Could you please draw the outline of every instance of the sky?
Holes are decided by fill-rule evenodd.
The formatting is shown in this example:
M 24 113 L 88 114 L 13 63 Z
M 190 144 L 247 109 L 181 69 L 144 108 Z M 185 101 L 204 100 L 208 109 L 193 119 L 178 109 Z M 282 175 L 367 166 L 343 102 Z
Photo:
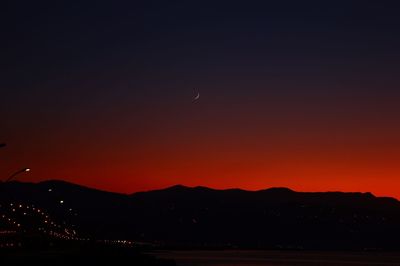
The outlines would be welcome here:
M 33 171 L 18 176 L 18 180 L 34 182 L 51 179 L 59 179 L 101 189 L 125 193 L 162 188 L 177 184 L 255 190 L 279 186 L 301 191 L 371 191 L 374 195 L 400 197 L 400 126 L 398 122 L 400 114 L 400 77 L 400 5 L 392 1 L 95 1 L 84 3 L 69 1 L 6 1 L 1 12 L 1 69 L 0 142 L 6 142 L 8 147 L 0 149 L 0 175 L 4 179 L 23 167 L 30 167 Z M 198 91 L 201 99 L 192 101 Z

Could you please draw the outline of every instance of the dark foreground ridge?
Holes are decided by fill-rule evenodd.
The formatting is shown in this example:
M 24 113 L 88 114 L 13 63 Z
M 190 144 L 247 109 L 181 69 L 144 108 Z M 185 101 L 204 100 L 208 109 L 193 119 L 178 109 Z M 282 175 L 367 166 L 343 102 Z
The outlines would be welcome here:
M 93 239 L 121 239 L 168 248 L 260 248 L 283 249 L 328 249 L 383 250 L 400 250 L 400 202 L 393 198 L 376 197 L 370 193 L 353 193 L 331 192 L 312 193 L 296 192 L 286 188 L 274 188 L 257 191 L 246 191 L 238 189 L 216 190 L 204 187 L 196 187 L 192 188 L 179 185 L 165 189 L 136 193 L 129 195 L 107 192 L 88 188 L 60 181 L 48 181 L 39 183 L 27 183 L 13 182 L 0 184 L 0 196 L 1 210 L 12 217 L 13 209 L 18 214 L 18 206 L 31 206 L 45 210 L 49 217 L 54 217 L 54 222 L 84 238 Z M 9 225 L 0 218 L 0 225 L 3 231 L 21 228 L 46 228 L 38 222 L 29 219 L 29 225 L 19 221 L 16 216 L 18 225 Z

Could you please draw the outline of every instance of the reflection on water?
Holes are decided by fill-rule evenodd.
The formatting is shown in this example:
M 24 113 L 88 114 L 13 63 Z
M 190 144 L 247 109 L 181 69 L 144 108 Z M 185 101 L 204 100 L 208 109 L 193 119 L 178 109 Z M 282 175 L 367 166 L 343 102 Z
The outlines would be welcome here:
M 273 266 L 278 265 L 282 266 L 293 265 L 312 265 L 330 266 L 365 265 L 400 265 L 400 253 L 356 252 L 321 252 L 299 251 L 242 251 L 237 250 L 233 251 L 164 251 L 157 253 L 157 257 L 168 258 L 172 258 L 176 260 L 178 266 L 210 266 L 221 265 L 230 266 L 249 266 L 258 265 Z

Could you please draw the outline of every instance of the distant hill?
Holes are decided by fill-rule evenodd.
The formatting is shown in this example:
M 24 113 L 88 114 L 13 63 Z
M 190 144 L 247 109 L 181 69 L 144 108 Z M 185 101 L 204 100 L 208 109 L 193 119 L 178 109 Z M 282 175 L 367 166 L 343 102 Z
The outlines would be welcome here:
M 129 195 L 107 192 L 84 187 L 61 181 L 48 181 L 39 183 L 22 183 L 18 182 L 0 183 L 0 204 L 33 204 L 45 210 L 62 222 L 74 225 L 78 233 L 100 239 L 132 239 L 137 241 L 150 242 L 169 247 L 240 248 L 316 249 L 400 249 L 400 202 L 393 198 L 376 197 L 370 193 L 323 192 L 317 193 L 296 192 L 286 188 L 273 188 L 257 191 L 247 191 L 238 189 L 218 190 L 202 187 L 187 187 L 179 185 L 164 189 L 137 193 Z

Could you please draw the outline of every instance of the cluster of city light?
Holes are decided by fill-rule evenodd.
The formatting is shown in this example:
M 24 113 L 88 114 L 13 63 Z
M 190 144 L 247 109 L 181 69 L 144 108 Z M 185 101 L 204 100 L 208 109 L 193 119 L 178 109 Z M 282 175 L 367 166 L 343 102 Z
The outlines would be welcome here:
M 0 231 L 0 235 L 16 235 L 19 233 L 24 233 L 28 231 L 36 231 L 55 238 L 69 240 L 83 240 L 77 237 L 76 231 L 72 227 L 68 227 L 65 221 L 61 224 L 52 219 L 47 212 L 31 204 L 13 203 L 9 203 L 4 206 L 0 205 L 0 224 L 17 229 L 15 230 L 4 230 Z M 30 172 L 31 168 L 23 168 L 11 174 L 3 183 L 7 183 L 15 179 L 19 174 Z M 18 243 L 0 243 L 0 247 L 12 247 L 19 246 Z M 31 226 L 35 223 L 36 228 L 29 228 L 29 225 L 26 221 L 28 219 L 34 219 L 34 222 Z M 5 147 L 6 143 L 0 143 L 0 148 Z M 64 200 L 60 200 L 59 203 L 63 204 Z M 70 207 L 69 212 L 73 211 Z M 49 189 L 49 193 L 53 190 Z M 78 214 L 74 213 L 75 217 Z
M 4 221 L 6 225 L 7 224 L 11 226 L 13 226 L 14 225 L 19 227 L 20 225 L 21 224 L 17 223 L 17 221 L 12 218 L 7 216 L 8 215 L 3 214 L 0 216 L 0 220 Z
M 47 211 L 32 204 L 14 203 L 16 202 L 0 205 L 0 210 L 2 214 L 0 216 L 0 224 L 4 221 L 4 225 L 8 224 L 11 228 L 0 231 L 0 235 L 7 235 L 12 236 L 21 233 L 31 232 L 34 231 L 43 235 L 56 239 L 70 241 L 93 241 L 90 239 L 79 236 L 74 228 L 74 225 L 68 226 L 64 220 L 62 223 L 53 220 Z M 104 239 L 94 241 L 100 244 L 131 248 L 138 243 L 131 240 L 121 239 Z M 22 246 L 21 242 L 17 239 L 14 239 L 14 241 L 0 242 L 0 248 L 17 248 Z M 27 224 L 27 219 L 30 219 L 30 223 L 34 219 L 35 223 L 31 223 Z M 70 212 L 74 210 L 70 208 L 68 209 Z M 28 228 L 33 225 L 35 227 Z
M 28 225 L 23 223 L 24 217 L 32 219 L 37 223 L 36 228 L 33 228 L 33 230 L 53 237 L 63 239 L 72 240 L 77 238 L 77 234 L 73 226 L 67 226 L 65 222 L 59 223 L 53 219 L 46 211 L 31 204 L 14 203 L 10 203 L 3 206 L 0 205 L 0 207 L 3 213 L 0 217 L 9 225 L 19 227 L 19 232 L 23 232 L 27 229 Z
M 129 247 L 134 247 L 132 246 L 136 243 L 130 240 L 97 240 L 98 244 L 99 243 L 110 245 L 113 245 Z
M 8 235 L 17 233 L 17 231 L 13 230 L 1 230 L 0 233 L 0 235 Z
M 35 231 L 54 238 L 64 240 L 89 241 L 91 240 L 88 238 L 83 238 L 78 236 L 77 232 L 73 229 L 74 225 L 68 227 L 65 221 L 61 224 L 52 219 L 48 213 L 44 210 L 39 208 L 32 204 L 14 203 L 9 203 L 5 205 L 0 205 L 0 225 L 8 226 L 16 230 L 8 229 L 0 230 L 0 236 L 16 235 L 19 233 L 25 233 L 33 228 L 28 229 L 29 226 L 24 223 L 24 217 L 31 218 L 36 218 L 37 227 L 32 229 Z M 130 240 L 98 240 L 95 242 L 110 245 L 115 245 L 129 247 L 133 246 L 134 242 Z M 22 168 L 12 174 L 4 180 L 4 183 L 10 182 L 20 174 L 30 172 L 31 168 Z M 21 242 L 8 242 L 4 243 L 0 241 L 0 248 L 13 248 L 22 246 Z M 77 216 L 77 213 L 71 208 L 67 209 L 72 215 Z M 60 205 L 65 205 L 65 201 L 62 199 L 58 201 Z M 0 148 L 5 147 L 6 143 L 0 143 Z M 53 192 L 53 188 L 49 188 L 47 192 Z
M 79 236 L 74 228 L 74 225 L 68 226 L 64 220 L 62 223 L 53 220 L 49 213 L 43 209 L 38 207 L 33 204 L 26 204 L 14 202 L 0 205 L 1 216 L 0 214 L 0 224 L 8 225 L 13 229 L 0 230 L 0 235 L 16 235 L 20 233 L 25 233 L 30 231 L 34 231 L 43 235 L 53 238 L 61 240 L 87 241 L 91 241 L 90 239 Z M 100 244 L 110 245 L 124 247 L 134 247 L 134 242 L 130 240 L 110 239 L 105 239 L 95 241 Z M 17 248 L 21 246 L 21 243 L 15 239 L 15 242 L 9 242 L 5 243 L 0 242 L 0 248 Z M 68 208 L 68 212 L 73 212 L 73 208 Z M 30 223 L 28 225 L 26 219 L 30 219 Z M 35 223 L 31 223 L 32 219 L 34 219 Z M 28 227 L 34 225 L 33 229 Z
M 0 243 L 0 248 L 9 248 L 22 247 L 22 243 L 20 242 L 15 243 L 13 242 L 7 242 L 5 243 Z

